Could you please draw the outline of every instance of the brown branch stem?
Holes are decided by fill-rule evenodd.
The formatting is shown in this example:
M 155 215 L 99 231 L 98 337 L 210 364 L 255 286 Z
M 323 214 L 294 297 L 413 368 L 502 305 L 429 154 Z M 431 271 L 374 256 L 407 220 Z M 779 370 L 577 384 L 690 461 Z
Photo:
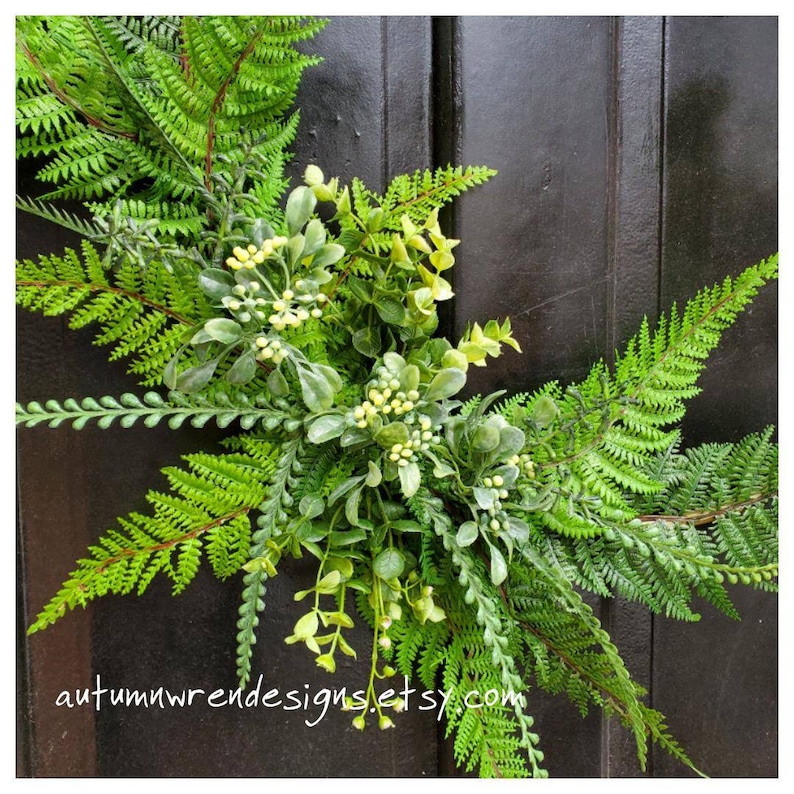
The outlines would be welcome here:
M 205 157 L 205 185 L 208 190 L 212 190 L 210 176 L 212 169 L 212 161 L 215 139 L 215 124 L 216 118 L 225 100 L 227 91 L 232 81 L 237 74 L 244 60 L 251 54 L 262 35 L 262 31 L 258 31 L 251 39 L 235 61 L 226 77 L 219 88 L 214 98 L 208 119 L 207 149 Z
M 158 551 L 170 548 L 178 544 L 191 540 L 208 531 L 241 515 L 247 514 L 251 508 L 245 507 L 217 519 L 174 539 L 142 549 L 125 549 L 117 554 L 102 561 L 100 565 L 95 569 L 95 573 L 100 574 L 109 566 L 125 557 L 133 556 L 145 553 L 149 554 Z
M 732 512 L 739 512 L 775 496 L 779 493 L 775 491 L 768 493 L 759 493 L 742 502 L 723 506 L 719 508 L 706 511 L 695 511 L 682 515 L 644 515 L 638 516 L 638 520 L 647 523 L 665 522 L 670 523 L 693 523 L 696 527 L 711 523 L 715 520 Z
M 66 94 L 55 82 L 24 42 L 17 39 L 17 44 L 30 62 L 39 73 L 53 94 L 65 104 L 82 115 L 88 124 L 107 134 L 128 139 L 137 142 L 138 138 L 138 133 L 117 129 L 107 125 L 99 119 L 92 116 L 73 99 Z
M 192 321 L 165 306 L 154 301 L 139 293 L 117 287 L 99 284 L 87 284 L 83 282 L 64 280 L 16 280 L 16 287 L 33 287 L 42 288 L 54 286 L 62 286 L 80 289 L 85 289 L 91 292 L 109 292 L 124 296 L 164 313 L 181 324 L 191 325 Z

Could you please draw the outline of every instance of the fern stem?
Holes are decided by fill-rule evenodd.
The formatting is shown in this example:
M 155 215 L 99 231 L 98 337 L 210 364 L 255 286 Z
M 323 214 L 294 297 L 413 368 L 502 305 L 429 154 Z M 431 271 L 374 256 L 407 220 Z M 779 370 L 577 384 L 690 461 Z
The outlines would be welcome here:
M 190 163 L 185 157 L 174 142 L 159 126 L 149 110 L 139 98 L 129 83 L 128 79 L 108 52 L 106 44 L 97 30 L 94 17 L 84 17 L 85 21 L 98 47 L 109 70 L 119 81 L 129 98 L 135 105 L 137 110 L 144 115 L 166 144 L 176 159 L 184 168 L 187 175 L 195 177 L 200 185 L 201 181 Z
M 135 556 L 141 554 L 148 554 L 170 548 L 193 539 L 210 530 L 249 512 L 251 507 L 244 507 L 223 516 L 182 535 L 165 542 L 141 549 L 137 548 L 125 549 L 113 556 L 103 560 L 99 566 L 95 569 L 95 573 L 100 574 L 109 566 L 128 556 Z
M 232 66 L 230 71 L 219 88 L 214 98 L 208 119 L 207 151 L 205 157 L 205 185 L 208 191 L 212 191 L 212 185 L 210 177 L 212 169 L 212 160 L 215 138 L 215 121 L 225 99 L 227 91 L 232 81 L 237 74 L 243 62 L 253 51 L 263 34 L 261 29 L 253 35 Z
M 93 292 L 107 292 L 122 295 L 163 313 L 180 323 L 184 325 L 190 325 L 194 322 L 161 304 L 154 301 L 142 294 L 123 288 L 100 284 L 89 284 L 82 282 L 66 280 L 43 279 L 41 280 L 16 280 L 16 286 L 41 288 L 62 286 L 77 289 L 83 289 Z
M 692 524 L 696 527 L 712 523 L 717 519 L 733 512 L 740 512 L 754 505 L 765 501 L 778 495 L 777 491 L 766 493 L 759 493 L 742 502 L 723 506 L 715 510 L 693 512 L 682 515 L 641 515 L 636 519 L 644 523 L 651 523 L 662 522 L 678 524 Z
M 73 99 L 66 94 L 46 71 L 24 42 L 17 37 L 16 42 L 25 55 L 55 96 L 82 116 L 88 124 L 107 134 L 128 139 L 137 142 L 139 137 L 137 133 L 118 129 L 108 126 L 98 119 L 92 116 Z

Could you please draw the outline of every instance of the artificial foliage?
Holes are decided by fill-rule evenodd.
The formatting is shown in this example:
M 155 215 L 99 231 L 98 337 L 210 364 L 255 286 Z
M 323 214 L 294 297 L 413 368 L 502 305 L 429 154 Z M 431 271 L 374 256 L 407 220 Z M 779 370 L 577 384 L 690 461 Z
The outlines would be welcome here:
M 456 240 L 446 236 L 437 215 L 452 199 L 495 175 L 487 167 L 446 167 L 396 178 L 381 195 L 356 179 L 346 186 L 310 163 L 301 184 L 288 191 L 284 169 L 299 117 L 291 107 L 302 71 L 320 59 L 305 53 L 322 20 L 287 17 L 62 17 L 17 19 L 17 111 L 19 157 L 36 156 L 47 193 L 18 206 L 82 234 L 83 246 L 17 264 L 17 303 L 26 310 L 68 317 L 71 328 L 91 327 L 112 358 L 126 358 L 139 392 L 17 405 L 17 424 L 200 427 L 213 423 L 228 430 L 225 453 L 196 452 L 165 472 L 169 490 L 148 493 L 149 513 L 123 516 L 90 549 L 28 629 L 36 632 L 101 595 L 142 593 L 157 575 L 169 578 L 176 595 L 190 584 L 201 564 L 242 592 L 235 632 L 240 687 L 248 684 L 258 624 L 267 618 L 268 584 L 288 556 L 316 559 L 316 583 L 295 596 L 305 610 L 286 640 L 331 674 L 343 654 L 371 667 L 364 700 L 345 704 L 357 729 L 399 728 L 400 700 L 384 705 L 376 695 L 395 673 L 455 690 L 445 712 L 458 766 L 485 776 L 545 776 L 542 744 L 531 719 L 534 688 L 569 697 L 584 714 L 597 707 L 629 727 L 643 768 L 652 741 L 694 768 L 634 679 L 582 593 L 630 599 L 677 620 L 696 620 L 695 594 L 735 618 L 726 583 L 774 590 L 777 573 L 777 450 L 770 427 L 737 443 L 685 447 L 677 429 L 711 351 L 764 284 L 778 274 L 776 254 L 643 325 L 610 367 L 599 361 L 580 384 L 549 383 L 533 393 L 459 398 L 470 368 L 521 350 L 507 318 L 470 324 L 461 340 L 438 336 L 438 305 L 451 299 Z M 485 709 L 465 709 L 459 699 L 470 689 L 510 691 L 518 697 Z M 347 631 L 362 620 L 371 627 L 372 645 L 353 647 Z M 72 213 L 52 203 L 60 198 L 78 198 L 88 213 Z

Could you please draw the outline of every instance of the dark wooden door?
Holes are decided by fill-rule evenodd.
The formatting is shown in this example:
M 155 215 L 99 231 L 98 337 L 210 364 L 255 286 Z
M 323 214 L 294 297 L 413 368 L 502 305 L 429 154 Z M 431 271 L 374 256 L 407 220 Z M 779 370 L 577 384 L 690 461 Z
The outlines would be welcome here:
M 357 175 L 376 189 L 397 173 L 453 162 L 490 165 L 501 172 L 491 183 L 462 198 L 444 222 L 462 241 L 455 273 L 456 303 L 445 322 L 455 337 L 469 321 L 510 315 L 525 354 L 506 356 L 472 379 L 472 389 L 529 390 L 551 379 L 575 381 L 600 357 L 610 358 L 641 320 L 777 250 L 777 27 L 775 18 L 542 17 L 400 18 L 335 18 L 316 43 L 327 62 L 307 73 L 299 98 L 302 120 L 294 167 L 296 175 L 311 161 L 345 180 Z M 60 691 L 102 687 L 233 689 L 237 588 L 203 575 L 175 602 L 161 583 L 141 598 L 106 599 L 27 640 L 23 628 L 64 579 L 72 563 L 115 517 L 145 507 L 144 492 L 164 485 L 159 469 L 221 437 L 207 430 L 35 429 L 18 431 L 19 530 L 18 774 L 38 776 L 420 776 L 453 772 L 442 728 L 430 713 L 409 712 L 394 731 L 357 733 L 333 707 L 315 728 L 305 725 L 323 709 L 307 713 L 242 709 L 72 708 L 54 705 Z M 777 602 L 773 596 L 746 590 L 734 593 L 743 621 L 735 624 L 704 606 L 702 622 L 682 625 L 621 602 L 595 604 L 634 673 L 696 763 L 713 776 L 775 776 L 777 772 Z M 776 421 L 776 292 L 769 288 L 723 341 L 683 427 L 690 442 L 733 440 Z M 110 366 L 86 333 L 67 331 L 62 320 L 19 315 L 17 399 L 117 394 L 133 386 L 121 362 Z M 567 701 L 532 692 L 531 702 L 552 776 L 627 776 L 637 773 L 633 747 L 622 731 L 594 714 L 583 720 Z M 282 643 L 298 612 L 290 594 L 307 582 L 305 569 L 294 564 L 273 581 L 252 667 L 268 686 L 314 692 L 331 685 L 308 656 Z M 19 219 L 19 256 L 32 256 L 74 242 L 28 218 Z M 662 753 L 652 754 L 650 775 L 679 776 L 687 772 Z M 363 671 L 350 665 L 337 672 L 337 684 L 359 685 Z M 33 190 L 23 170 L 21 192 Z

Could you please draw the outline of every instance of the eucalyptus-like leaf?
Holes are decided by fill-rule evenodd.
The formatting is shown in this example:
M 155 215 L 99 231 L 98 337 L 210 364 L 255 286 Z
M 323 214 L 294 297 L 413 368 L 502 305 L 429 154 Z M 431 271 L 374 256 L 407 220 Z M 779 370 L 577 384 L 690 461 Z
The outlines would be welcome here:
M 203 388 L 211 379 L 217 367 L 219 361 L 218 357 L 207 361 L 199 365 L 188 369 L 182 372 L 178 375 L 175 388 L 179 391 L 189 394 L 195 393 Z
M 309 425 L 307 433 L 308 440 L 315 444 L 320 444 L 340 436 L 346 427 L 346 421 L 345 417 L 339 414 L 327 414 L 314 419 Z
M 402 552 L 395 548 L 389 548 L 383 550 L 375 559 L 373 563 L 373 573 L 386 581 L 400 577 L 405 569 L 405 558 Z
M 213 318 L 205 322 L 203 330 L 210 338 L 223 344 L 234 344 L 241 338 L 243 331 L 242 327 L 234 320 L 227 318 Z
M 406 498 L 410 498 L 416 494 L 421 484 L 421 472 L 418 465 L 411 460 L 406 466 L 398 466 L 398 472 L 403 494 Z
M 459 528 L 456 537 L 458 544 L 463 547 L 473 544 L 479 536 L 479 529 L 477 524 L 473 521 L 465 521 Z
M 491 545 L 489 551 L 491 560 L 490 573 L 491 581 L 494 586 L 499 586 L 504 582 L 508 574 L 507 564 L 502 554 L 495 546 Z
M 280 370 L 277 368 L 271 371 L 267 378 L 267 386 L 270 393 L 275 397 L 285 397 L 289 395 L 290 389 L 286 379 Z
M 387 424 L 373 436 L 376 442 L 385 448 L 389 448 L 396 444 L 404 444 L 410 439 L 410 433 L 408 427 L 402 422 L 398 421 Z
M 494 505 L 495 498 L 493 488 L 473 487 L 473 494 L 478 505 L 483 510 L 490 510 Z
M 559 409 L 554 400 L 545 394 L 538 398 L 533 407 L 531 415 L 533 421 L 541 428 L 551 424 L 555 419 L 559 413 Z
M 379 467 L 372 460 L 368 460 L 368 473 L 365 480 L 365 484 L 370 487 L 377 487 L 382 480 L 382 473 Z
M 229 295 L 236 283 L 234 277 L 228 271 L 217 268 L 209 268 L 202 271 L 199 275 L 198 282 L 201 289 L 212 301 L 218 303 L 223 298 Z
M 486 453 L 496 450 L 500 443 L 500 430 L 491 423 L 482 423 L 476 429 L 471 440 L 471 447 L 475 452 Z
M 305 186 L 299 186 L 292 191 L 287 201 L 285 216 L 290 237 L 300 232 L 309 219 L 315 208 L 317 201 L 315 196 L 311 189 Z
M 302 397 L 305 404 L 313 413 L 321 413 L 330 409 L 333 405 L 335 392 L 325 376 L 312 369 L 297 364 L 296 369 L 301 387 Z
M 326 236 L 326 230 L 321 220 L 314 218 L 307 225 L 304 234 L 304 239 L 303 256 L 308 257 L 315 253 L 325 244 Z
M 452 396 L 462 389 L 466 381 L 466 373 L 459 369 L 455 368 L 447 368 L 440 371 L 431 382 L 424 394 L 424 399 L 429 402 L 441 400 Z
M 325 268 L 337 263 L 345 255 L 346 251 L 343 246 L 335 243 L 329 243 L 321 247 L 314 256 L 312 260 L 312 267 L 317 268 Z
M 257 365 L 255 355 L 252 350 L 248 350 L 238 357 L 238 358 L 226 374 L 226 380 L 235 385 L 244 385 L 253 379 L 257 370 Z

